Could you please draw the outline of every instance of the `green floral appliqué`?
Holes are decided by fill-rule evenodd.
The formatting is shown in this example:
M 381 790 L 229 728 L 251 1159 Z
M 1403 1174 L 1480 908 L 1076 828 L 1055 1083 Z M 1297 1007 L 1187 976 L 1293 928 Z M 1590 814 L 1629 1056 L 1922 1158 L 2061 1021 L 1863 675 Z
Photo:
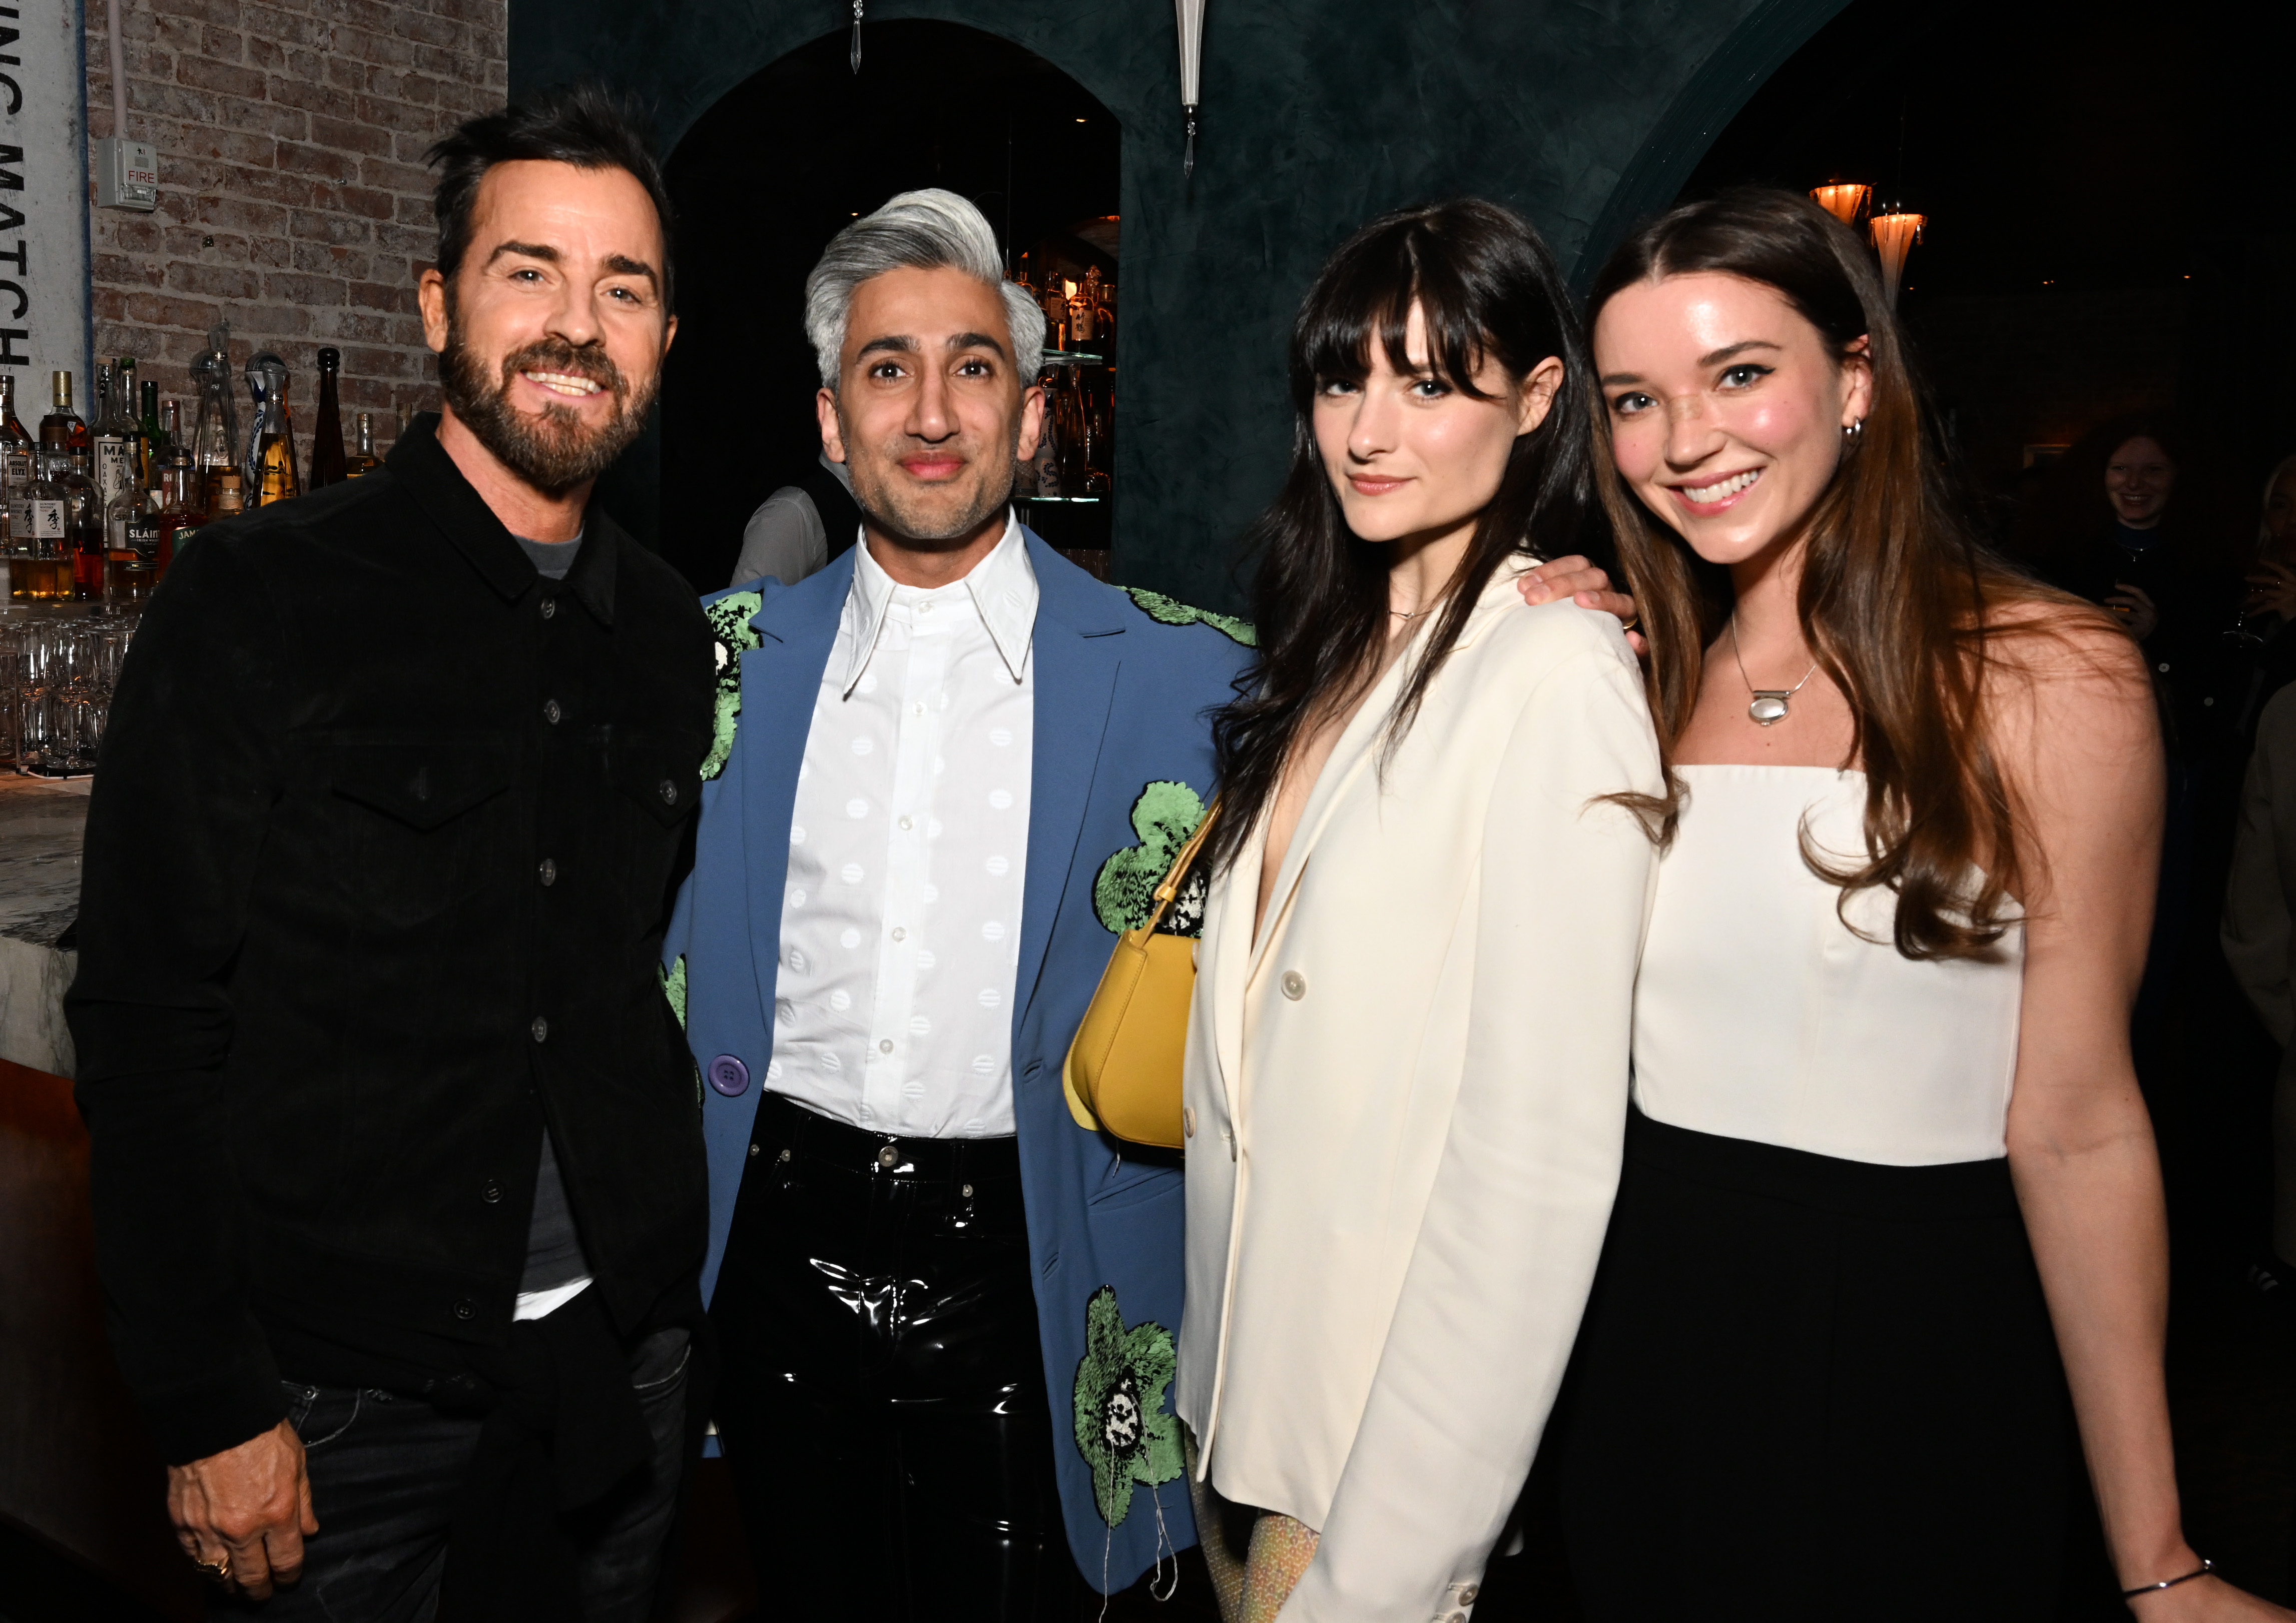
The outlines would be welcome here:
M 1202 623 L 1215 628 L 1242 646 L 1257 647 L 1256 627 L 1250 621 L 1196 608 L 1147 589 L 1128 586 L 1123 588 L 1143 611 L 1162 625 L 1179 626 Z
M 1095 914 L 1105 929 L 1117 935 L 1145 925 L 1153 911 L 1153 893 L 1201 822 L 1207 809 L 1198 793 L 1184 781 L 1153 781 L 1146 784 L 1130 813 L 1131 824 L 1141 843 L 1115 852 L 1102 866 L 1094 883 Z M 1193 937 L 1201 934 L 1204 896 L 1209 887 L 1197 862 L 1160 925 L 1159 932 Z
M 1172 1333 L 1151 1320 L 1126 1328 L 1113 1286 L 1103 1285 L 1086 1305 L 1087 1349 L 1078 1366 L 1074 1392 L 1076 1441 L 1092 1471 L 1096 1505 L 1110 1529 L 1120 1524 L 1130 1511 L 1136 1484 L 1154 1487 L 1178 1479 L 1185 1467 L 1177 1419 L 1164 1410 L 1165 1395 L 1177 1366 Z
M 762 606 L 761 594 L 754 592 L 734 593 L 702 606 L 712 627 L 716 687 L 713 741 L 700 773 L 704 781 L 716 779 L 730 757 L 741 714 L 741 653 L 758 647 L 762 638 L 748 623 Z
M 668 968 L 658 968 L 664 994 L 682 1029 L 687 1024 L 687 974 L 685 956 L 681 954 Z

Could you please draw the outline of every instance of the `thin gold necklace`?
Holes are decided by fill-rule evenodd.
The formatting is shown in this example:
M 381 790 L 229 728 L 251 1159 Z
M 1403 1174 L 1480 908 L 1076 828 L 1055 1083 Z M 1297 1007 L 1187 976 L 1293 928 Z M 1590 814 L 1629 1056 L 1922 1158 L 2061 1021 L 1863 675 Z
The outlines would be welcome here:
M 1816 660 L 1801 681 L 1790 689 L 1759 689 L 1754 687 L 1743 664 L 1733 615 L 1728 629 L 1734 660 L 1751 698 L 1748 709 L 1750 718 L 1766 729 L 1788 717 L 1791 699 L 1805 686 L 1818 668 Z

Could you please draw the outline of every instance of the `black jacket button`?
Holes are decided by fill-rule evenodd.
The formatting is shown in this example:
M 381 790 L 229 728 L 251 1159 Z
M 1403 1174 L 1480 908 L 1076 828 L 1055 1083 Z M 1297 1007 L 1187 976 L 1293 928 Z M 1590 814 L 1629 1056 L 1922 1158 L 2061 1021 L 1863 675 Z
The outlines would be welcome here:
M 665 780 L 659 785 L 659 792 L 665 804 L 675 806 L 679 797 L 679 790 L 676 783 L 670 780 Z
M 544 717 L 548 724 L 556 725 L 561 720 L 562 712 L 559 704 L 554 698 L 546 701 L 543 708 Z
M 546 1041 L 549 1029 L 546 1019 L 537 1015 L 532 1021 L 529 1029 L 532 1038 L 537 1044 Z
M 459 1299 L 455 1304 L 453 1311 L 457 1320 L 467 1322 L 474 1318 L 476 1310 L 475 1303 L 469 1298 Z
M 540 608 L 541 616 L 546 620 L 554 618 L 556 611 L 556 598 L 545 596 L 542 601 Z
M 503 1197 L 503 1191 L 499 1184 L 493 1180 L 488 1180 L 482 1191 L 482 1201 L 489 1205 L 498 1203 Z
M 545 857 L 540 863 L 538 868 L 538 876 L 540 883 L 545 887 L 553 885 L 557 875 L 557 868 L 554 859 Z

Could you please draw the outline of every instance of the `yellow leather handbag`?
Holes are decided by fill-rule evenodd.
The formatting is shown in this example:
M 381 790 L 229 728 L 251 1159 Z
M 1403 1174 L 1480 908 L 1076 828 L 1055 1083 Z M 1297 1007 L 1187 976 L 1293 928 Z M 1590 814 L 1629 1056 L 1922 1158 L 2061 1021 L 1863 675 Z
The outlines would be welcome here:
M 1184 1147 L 1182 1087 L 1184 1053 L 1195 975 L 1195 940 L 1156 930 L 1182 885 L 1218 812 L 1216 800 L 1153 893 L 1154 908 L 1146 924 L 1122 933 L 1066 1057 L 1063 1071 L 1064 1090 L 1072 1116 L 1080 1126 L 1137 1143 L 1176 1149 Z

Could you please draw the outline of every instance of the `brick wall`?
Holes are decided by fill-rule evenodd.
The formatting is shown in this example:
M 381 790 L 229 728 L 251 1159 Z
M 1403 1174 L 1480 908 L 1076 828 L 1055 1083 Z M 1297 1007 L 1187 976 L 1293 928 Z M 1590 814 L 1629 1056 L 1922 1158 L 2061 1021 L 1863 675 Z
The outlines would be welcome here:
M 132 354 L 163 396 L 193 399 L 188 367 L 216 321 L 229 319 L 242 428 L 249 407 L 242 368 L 250 353 L 273 348 L 286 360 L 305 469 L 316 401 L 316 349 L 331 343 L 343 352 L 341 401 L 348 444 L 358 409 L 376 413 L 379 448 L 391 438 L 397 412 L 436 407 L 436 363 L 423 345 L 414 285 L 436 245 L 422 152 L 455 122 L 506 99 L 507 0 L 122 0 L 129 135 L 157 148 L 161 201 L 152 214 L 92 207 L 91 267 L 96 357 Z M 102 0 L 86 0 L 89 140 L 114 134 L 106 11 Z M 88 415 L 94 381 L 78 380 L 77 399 Z

